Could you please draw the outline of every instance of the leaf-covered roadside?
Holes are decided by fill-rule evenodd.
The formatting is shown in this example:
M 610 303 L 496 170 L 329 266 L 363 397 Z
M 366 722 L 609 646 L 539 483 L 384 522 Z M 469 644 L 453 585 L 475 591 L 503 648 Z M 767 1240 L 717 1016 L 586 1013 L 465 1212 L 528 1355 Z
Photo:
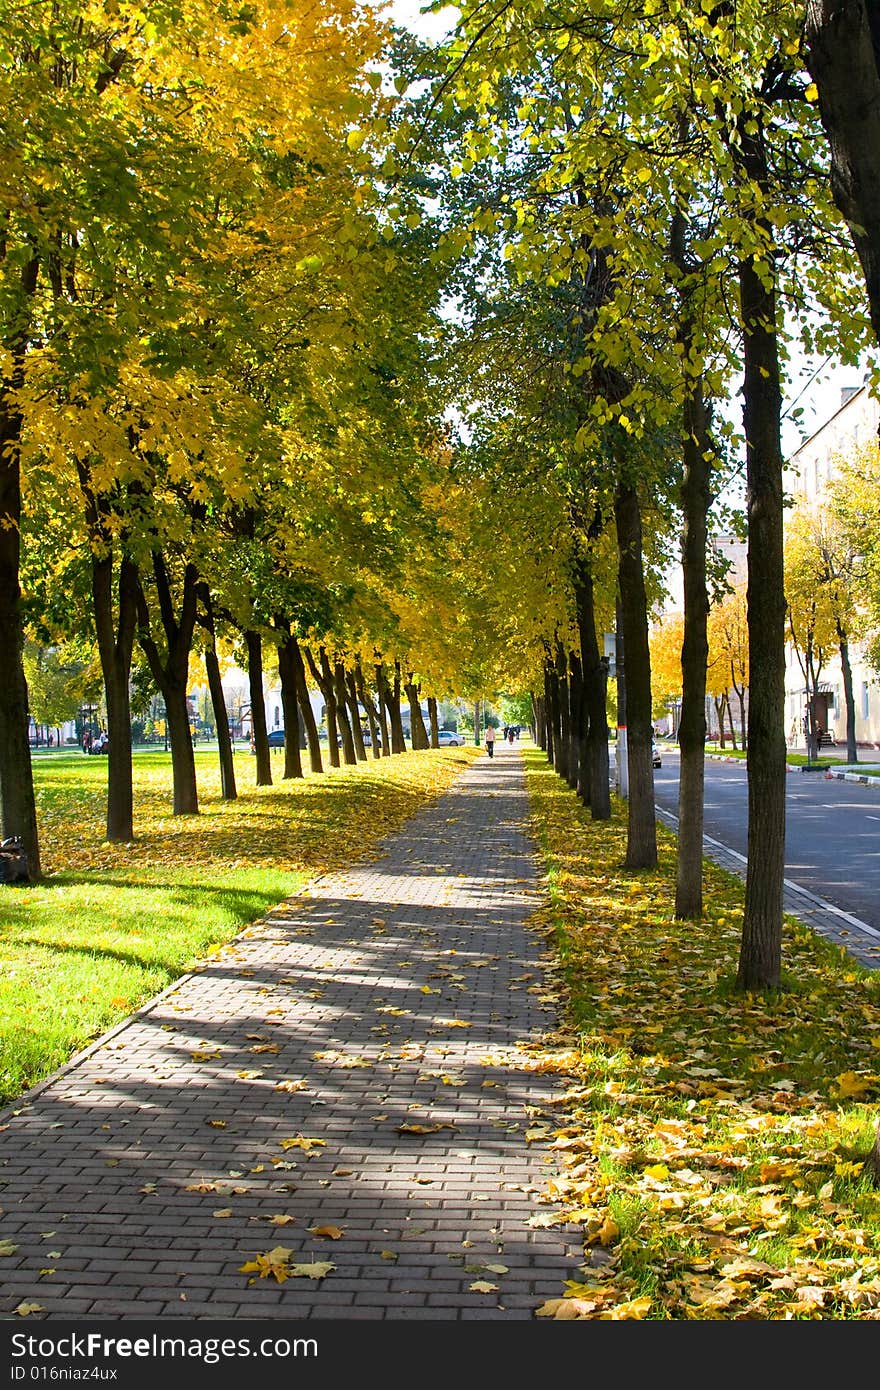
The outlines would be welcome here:
M 532 827 L 545 856 L 549 906 L 539 920 L 560 961 L 566 1021 L 552 1049 L 535 1065 L 558 1071 L 569 1083 L 532 1137 L 549 1143 L 560 1162 L 538 1221 L 583 1226 L 585 1259 L 582 1277 L 537 1311 L 539 1316 L 560 1318 L 760 1319 L 880 1319 L 880 1194 L 864 1173 L 860 1157 L 871 1149 L 880 1084 L 880 973 L 867 973 L 795 920 L 785 921 L 783 991 L 769 996 L 734 994 L 743 888 L 734 877 L 707 863 L 704 922 L 674 923 L 675 843 L 660 827 L 660 865 L 654 873 L 624 873 L 625 809 L 617 803 L 611 823 L 595 823 L 537 749 L 526 753 Z
M 172 816 L 170 757 L 156 752 L 135 755 L 136 841 L 127 845 L 104 841 L 106 762 L 77 754 L 35 762 L 36 793 L 47 875 L 37 886 L 4 886 L 0 892 L 0 1104 L 11 1101 L 65 1062 L 71 1054 L 124 1017 L 315 874 L 346 865 L 357 855 L 375 852 L 380 839 L 398 827 L 426 801 L 440 795 L 481 750 L 464 747 L 405 754 L 258 789 L 245 783 L 254 774 L 248 753 L 240 755 L 238 800 L 221 801 L 216 752 L 197 752 L 202 811 L 198 817 Z

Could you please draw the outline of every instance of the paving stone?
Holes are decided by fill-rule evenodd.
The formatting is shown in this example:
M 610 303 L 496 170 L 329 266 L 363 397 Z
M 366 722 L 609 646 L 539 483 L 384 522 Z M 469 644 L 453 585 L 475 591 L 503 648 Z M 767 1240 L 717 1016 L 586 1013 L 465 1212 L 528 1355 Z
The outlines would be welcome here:
M 540 1107 L 553 1095 L 553 1079 L 527 1071 L 528 1049 L 556 1024 L 544 974 L 544 942 L 527 920 L 542 900 L 535 853 L 526 831 L 527 803 L 519 749 L 506 746 L 468 766 L 452 789 L 383 841 L 372 858 L 318 878 L 242 932 L 239 937 L 0 1116 L 0 1234 L 14 1237 L 19 1256 L 0 1270 L 0 1318 L 9 1319 L 24 1290 L 37 1297 L 49 1319 L 87 1313 L 95 1318 L 395 1318 L 524 1320 L 575 1275 L 584 1257 L 570 1230 L 527 1226 L 552 1169 L 540 1144 L 525 1141 L 529 1107 Z M 242 1271 L 242 1265 L 278 1245 L 291 1250 L 295 1264 L 329 1261 L 336 1268 L 320 1281 L 299 1276 L 280 1284 Z M 469 1292 L 481 1261 L 508 1264 L 496 1296 Z M 61 1251 L 52 1280 L 38 1278 L 49 1248 Z M 323 1238 L 309 1227 L 339 1226 L 341 1239 Z M 270 1224 L 273 1214 L 294 1217 L 287 1225 Z

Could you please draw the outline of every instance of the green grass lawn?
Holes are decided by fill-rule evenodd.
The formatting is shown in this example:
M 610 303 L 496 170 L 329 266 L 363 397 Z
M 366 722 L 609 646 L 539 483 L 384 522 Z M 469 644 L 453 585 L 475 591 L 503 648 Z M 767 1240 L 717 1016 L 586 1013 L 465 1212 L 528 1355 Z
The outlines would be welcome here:
M 372 847 L 428 799 L 443 792 L 479 749 L 451 748 L 374 760 L 295 781 L 281 782 L 282 754 L 272 754 L 276 786 L 254 787 L 254 759 L 245 750 L 236 754 L 237 802 L 221 801 L 216 751 L 202 748 L 196 752 L 201 814 L 190 818 L 171 815 L 171 760 L 161 749 L 135 753 L 135 841 L 125 846 L 104 840 L 107 759 L 57 751 L 33 761 L 44 878 L 39 884 L 0 886 L 0 1103 L 8 1103 L 64 1063 L 77 1050 L 116 1023 L 321 870 L 341 866 Z

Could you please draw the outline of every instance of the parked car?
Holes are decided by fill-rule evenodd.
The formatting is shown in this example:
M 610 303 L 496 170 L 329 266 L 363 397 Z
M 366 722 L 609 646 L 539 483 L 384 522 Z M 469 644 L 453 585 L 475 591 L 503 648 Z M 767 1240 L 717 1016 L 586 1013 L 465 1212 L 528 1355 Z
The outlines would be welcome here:
M 440 747 L 451 746 L 464 746 L 464 739 L 461 735 L 454 731 L 445 729 L 438 732 L 438 742 Z
M 270 748 L 283 748 L 285 743 L 285 730 L 276 728 L 271 730 L 268 734 L 268 744 Z
M 652 740 L 652 759 L 653 767 L 657 768 L 662 766 L 662 760 L 659 748 L 655 740 Z

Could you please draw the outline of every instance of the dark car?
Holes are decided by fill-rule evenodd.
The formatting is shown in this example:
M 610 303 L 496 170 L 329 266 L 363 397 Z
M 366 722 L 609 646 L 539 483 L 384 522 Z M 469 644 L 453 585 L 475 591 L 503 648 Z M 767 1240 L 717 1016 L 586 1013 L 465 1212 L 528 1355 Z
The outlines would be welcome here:
M 283 748 L 285 744 L 285 733 L 284 729 L 273 729 L 268 734 L 268 744 L 270 748 Z

